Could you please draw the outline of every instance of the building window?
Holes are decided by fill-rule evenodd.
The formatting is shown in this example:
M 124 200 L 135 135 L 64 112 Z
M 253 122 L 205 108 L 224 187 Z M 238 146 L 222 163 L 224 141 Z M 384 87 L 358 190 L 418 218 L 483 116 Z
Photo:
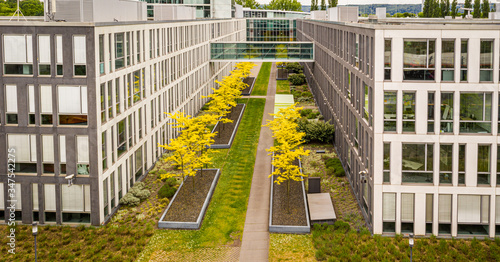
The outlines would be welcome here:
M 480 45 L 480 81 L 490 82 L 493 81 L 493 40 L 481 40 Z
M 425 213 L 426 219 L 426 234 L 432 234 L 433 230 L 432 231 L 433 219 L 433 194 L 426 194 L 426 215 Z
M 396 193 L 383 193 L 383 232 L 386 233 L 395 233 L 396 211 Z
M 500 185 L 500 145 L 497 145 L 497 177 L 496 184 L 499 185 Z
M 465 174 L 466 156 L 466 145 L 464 144 L 460 144 L 459 147 L 459 160 L 458 179 L 458 185 L 465 185 Z
M 42 159 L 43 173 L 46 174 L 53 174 L 55 173 L 54 162 L 54 142 L 53 135 L 43 135 L 41 136 L 42 140 Z
M 413 233 L 414 229 L 414 194 L 405 193 L 401 193 L 401 233 Z
M 40 103 L 41 121 L 41 125 L 52 125 L 53 123 L 53 119 L 52 98 L 52 86 L 48 85 L 41 85 L 40 88 Z
M 65 174 L 66 174 L 66 139 L 65 135 L 61 135 L 60 137 L 59 135 L 59 140 L 60 165 L 60 175 Z
M 428 114 L 427 124 L 428 122 L 427 128 L 427 132 L 430 133 L 434 133 L 434 127 L 435 119 L 434 115 L 435 103 L 435 93 L 433 92 L 429 92 L 428 95 L 428 109 L 427 116 Z
M 403 60 L 404 64 L 404 71 L 403 80 L 424 80 L 431 81 L 435 80 L 435 40 L 423 39 L 425 40 L 404 40 L 404 56 Z
M 50 36 L 48 35 L 39 35 L 38 38 L 38 63 L 39 75 L 51 75 L 51 53 Z
M 491 133 L 491 125 L 492 103 L 492 93 L 460 93 L 460 133 Z
M 491 147 L 490 145 L 478 145 L 478 158 L 477 165 L 478 169 L 477 170 L 477 184 L 480 185 L 490 185 L 491 181 L 490 180 L 491 171 L 490 169 Z
M 142 146 L 135 151 L 135 178 L 136 182 L 142 175 L 143 171 L 142 165 L 143 161 L 142 156 Z
M 383 171 L 383 182 L 386 183 L 390 183 L 390 143 L 384 143 L 384 148 Z
M 62 222 L 81 223 L 90 223 L 90 185 L 72 185 L 70 188 L 66 185 L 61 185 L 61 195 L 62 202 L 61 206 L 62 214 Z
M 118 122 L 118 142 L 116 143 L 118 147 L 118 158 L 126 152 L 127 152 L 127 137 L 125 131 L 127 130 L 125 125 L 126 119 L 121 120 L 123 121 Z
M 402 183 L 433 183 L 433 144 L 407 144 L 403 143 L 402 148 Z
M 438 202 L 439 200 L 438 207 L 438 224 L 439 222 L 438 229 L 438 234 L 451 234 L 452 212 L 452 195 L 444 194 L 440 194 L 439 197 Z
M 467 39 L 465 40 L 461 40 L 461 55 L 460 59 L 461 59 L 460 65 L 461 69 L 460 74 L 460 81 L 464 82 L 468 81 L 468 41 Z
M 4 35 L 3 38 L 4 69 L 4 75 L 33 75 L 33 56 L 32 39 L 32 35 Z
M 45 214 L 44 212 L 45 218 L 45 222 L 56 222 L 56 191 L 55 184 L 44 184 L 44 206 Z
M 102 83 L 100 86 L 100 90 L 101 110 L 101 123 L 105 123 L 107 121 L 106 114 L 106 92 L 105 83 Z
M 489 196 L 487 195 L 479 196 L 481 195 L 458 195 L 458 213 L 457 220 L 458 218 L 457 233 L 459 235 L 488 235 L 489 229 Z
M 116 111 L 116 115 L 119 115 L 121 113 L 120 106 L 120 78 L 116 78 L 115 81 L 115 101 L 116 107 L 115 105 Z
M 18 111 L 17 90 L 17 86 L 15 85 L 5 85 L 5 94 L 6 116 L 6 124 L 18 124 Z
M 455 40 L 443 40 L 442 43 L 441 64 L 441 80 L 444 81 L 454 81 L 454 70 L 455 62 L 454 64 L 455 56 L 455 51 L 454 53 L 455 45 Z
M 109 213 L 108 202 L 108 178 L 106 178 L 103 182 L 103 198 L 104 214 L 105 218 Z
M 108 118 L 111 119 L 113 118 L 113 100 L 112 102 L 113 94 L 113 88 L 112 81 L 108 81 L 107 86 L 107 104 Z
M 125 61 L 124 42 L 124 33 L 116 33 L 115 36 L 115 70 L 117 70 L 123 68 L 125 65 Z
M 449 144 L 441 144 L 440 147 L 440 172 L 439 183 L 442 184 L 447 184 L 451 185 L 452 184 L 452 180 L 453 150 L 453 145 Z
M 141 100 L 141 81 L 140 70 L 138 70 L 133 73 L 133 102 L 135 103 Z
M 393 91 L 387 91 L 385 92 L 384 93 L 384 131 L 389 131 L 394 132 L 396 131 L 397 115 L 397 92 Z
M 76 137 L 77 147 L 77 174 L 80 175 L 89 175 L 89 168 L 90 170 L 89 161 L 89 143 L 88 136 L 78 136 Z
M 77 76 L 86 76 L 86 54 L 87 56 L 86 49 L 86 36 L 73 36 L 73 51 L 74 75 Z
M 454 93 L 441 93 L 441 119 L 440 132 L 443 133 L 453 133 L 453 119 L 454 97 Z
M 416 105 L 415 98 L 415 93 L 413 92 L 403 92 L 403 132 L 415 132 L 415 103 Z
M 384 54 L 384 80 L 391 80 L 391 39 L 385 39 Z
M 20 134 L 8 134 L 8 148 L 15 148 L 15 155 L 16 159 L 14 173 L 37 173 L 37 156 L 36 135 Z
M 56 35 L 55 41 L 56 43 L 56 75 L 58 76 L 62 76 L 63 74 L 63 48 L 62 35 Z
M 119 166 L 118 169 L 118 202 L 122 197 L 122 186 L 123 188 L 122 182 L 123 178 L 122 175 L 122 166 Z
M 131 49 L 130 47 L 131 43 L 130 36 L 130 32 L 127 32 L 126 35 L 126 44 L 125 42 L 126 50 L 126 56 L 127 66 L 130 66 L 131 62 Z
M 104 131 L 101 136 L 102 150 L 102 167 L 103 171 L 107 169 L 107 152 L 106 145 L 107 147 L 106 140 L 106 131 Z
M 4 187 L 3 183 L 0 183 L 0 221 L 4 222 L 5 220 L 5 204 L 4 191 Z
M 102 35 L 99 35 L 99 70 L 100 74 L 104 74 L 105 73 L 104 66 L 104 44 L 104 35 L 100 34 Z
M 115 174 L 114 172 L 110 174 L 110 184 L 111 202 L 111 209 L 115 207 Z
M 59 125 L 87 125 L 87 116 L 88 112 L 87 103 L 87 86 L 58 86 L 58 98 L 59 120 Z
M 35 94 L 34 85 L 28 85 L 28 124 L 31 125 L 35 125 L 36 121 L 35 116 Z

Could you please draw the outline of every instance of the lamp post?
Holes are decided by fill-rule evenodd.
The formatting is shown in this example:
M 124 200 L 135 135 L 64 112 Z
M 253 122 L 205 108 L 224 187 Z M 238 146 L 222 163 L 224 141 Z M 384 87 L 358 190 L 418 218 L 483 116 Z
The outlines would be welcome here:
M 35 251 L 35 262 L 37 261 L 37 248 L 36 237 L 38 233 L 37 222 L 33 222 L 32 227 L 32 232 L 34 237 Z
M 410 234 L 409 237 L 410 254 L 410 262 L 412 262 L 412 248 L 414 244 L 414 241 L 413 234 Z

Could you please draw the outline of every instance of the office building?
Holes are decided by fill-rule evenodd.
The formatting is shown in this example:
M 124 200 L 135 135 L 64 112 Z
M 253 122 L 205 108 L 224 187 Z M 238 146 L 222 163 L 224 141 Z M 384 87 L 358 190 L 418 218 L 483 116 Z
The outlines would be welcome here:
M 106 221 L 116 209 L 120 198 L 151 168 L 164 150 L 158 147 L 177 135 L 169 125 L 169 120 L 164 112 L 195 114 L 207 100 L 201 97 L 208 95 L 215 86 L 214 80 L 227 76 L 234 66 L 234 62 L 210 62 L 210 41 L 240 41 L 246 38 L 245 20 L 207 20 L 176 22 L 133 21 L 129 22 L 21 22 L 17 23 L 1 22 L 0 91 L 0 158 L 6 161 L 0 168 L 0 221 L 7 222 L 10 216 L 10 199 L 16 199 L 15 219 L 26 224 L 37 221 L 43 224 L 56 223 L 87 223 L 98 225 Z M 15 158 L 14 183 L 9 183 L 7 161 L 10 152 Z M 10 188 L 15 188 L 15 197 L 10 197 Z
M 297 20 L 297 40 L 315 43 L 315 63 L 306 63 L 304 72 L 323 115 L 336 125 L 335 145 L 369 227 L 376 234 L 395 234 L 436 235 L 440 237 L 453 237 L 494 236 L 500 234 L 500 207 L 499 80 L 499 21 L 483 20 L 388 19 L 369 22 L 349 23 L 308 20 Z

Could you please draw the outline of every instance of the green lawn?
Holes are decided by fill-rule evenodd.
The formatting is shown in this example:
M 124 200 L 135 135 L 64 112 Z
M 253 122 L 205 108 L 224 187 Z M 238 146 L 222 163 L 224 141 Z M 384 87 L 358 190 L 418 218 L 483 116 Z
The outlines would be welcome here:
M 290 88 L 289 81 L 287 80 L 277 80 L 277 87 L 276 94 L 290 94 Z
M 261 67 L 252 92 L 251 95 L 266 95 L 267 93 L 268 86 L 270 74 L 272 63 L 270 62 L 264 62 Z
M 314 251 L 312 240 L 312 236 L 309 234 L 270 234 L 269 253 L 269 261 L 299 261 L 303 262 L 312 261 L 316 261 Z
M 218 167 L 222 169 L 222 173 L 200 230 L 156 230 L 154 235 L 138 258 L 139 261 L 169 261 L 173 260 L 184 261 L 199 261 L 208 257 L 214 260 L 223 260 L 231 251 L 230 245 L 240 241 L 242 235 L 256 154 L 262 119 L 265 99 L 248 99 L 247 107 L 231 149 L 215 150 L 213 167 Z

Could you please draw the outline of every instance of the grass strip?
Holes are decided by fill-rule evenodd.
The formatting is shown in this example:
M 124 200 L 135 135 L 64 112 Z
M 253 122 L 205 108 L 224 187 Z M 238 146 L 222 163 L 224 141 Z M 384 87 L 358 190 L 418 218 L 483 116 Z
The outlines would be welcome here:
M 269 253 L 269 262 L 278 261 L 302 261 L 300 262 L 316 261 L 314 251 L 312 240 L 312 236 L 309 234 L 270 234 Z
M 290 90 L 289 81 L 287 80 L 277 80 L 277 85 L 276 94 L 290 94 Z
M 270 62 L 264 62 L 261 67 L 257 78 L 252 92 L 251 95 L 255 95 L 253 96 L 260 95 L 266 95 L 267 93 L 268 86 L 270 74 L 272 63 Z
M 247 107 L 231 149 L 215 150 L 213 167 L 221 168 L 221 176 L 204 219 L 201 229 L 196 231 L 186 230 L 157 230 L 139 257 L 137 261 L 162 260 L 205 260 L 209 257 L 222 260 L 221 256 L 225 251 L 226 245 L 231 245 L 235 240 L 239 241 L 242 236 L 255 160 L 265 102 L 265 99 L 248 99 Z

